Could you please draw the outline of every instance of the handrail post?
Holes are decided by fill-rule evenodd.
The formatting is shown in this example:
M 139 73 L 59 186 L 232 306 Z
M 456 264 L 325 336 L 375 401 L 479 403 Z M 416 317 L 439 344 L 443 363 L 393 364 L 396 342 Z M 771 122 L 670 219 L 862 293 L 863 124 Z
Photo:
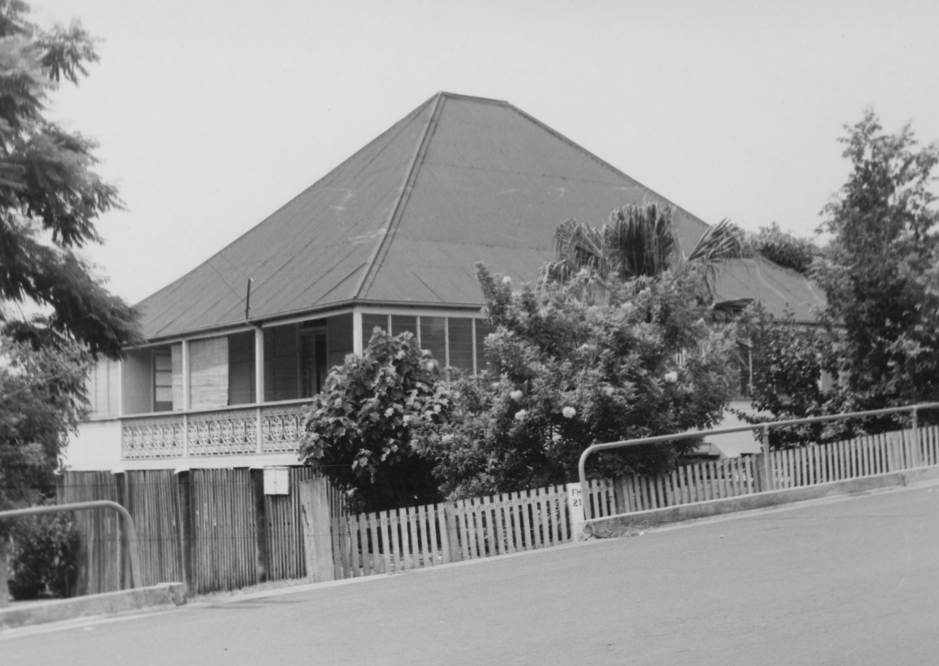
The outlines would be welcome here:
M 578 466 L 579 480 L 583 499 L 589 497 L 588 492 L 588 487 L 585 472 L 585 466 L 586 460 L 589 455 L 594 449 L 594 445 L 592 445 L 587 447 L 582 453 L 580 457 Z M 592 507 L 588 510 L 585 503 L 585 508 L 584 513 L 585 517 L 585 521 L 593 520 L 594 516 Z

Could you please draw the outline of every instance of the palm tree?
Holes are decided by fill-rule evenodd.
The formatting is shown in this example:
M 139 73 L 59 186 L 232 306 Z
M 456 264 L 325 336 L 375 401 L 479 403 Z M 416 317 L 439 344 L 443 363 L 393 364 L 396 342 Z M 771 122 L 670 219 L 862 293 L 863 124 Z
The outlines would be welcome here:
M 672 220 L 672 208 L 654 203 L 631 205 L 612 211 L 609 222 L 598 228 L 570 219 L 559 226 L 555 234 L 556 260 L 544 266 L 543 281 L 566 281 L 585 270 L 597 298 L 605 299 L 606 287 L 613 281 L 638 280 L 640 285 L 669 271 L 679 272 L 702 263 L 706 268 L 702 298 L 710 304 L 717 314 L 732 315 L 742 310 L 751 299 L 741 299 L 733 301 L 717 301 L 713 285 L 717 263 L 725 259 L 741 257 L 744 253 L 742 232 L 727 219 L 708 228 L 687 257 L 683 258 Z

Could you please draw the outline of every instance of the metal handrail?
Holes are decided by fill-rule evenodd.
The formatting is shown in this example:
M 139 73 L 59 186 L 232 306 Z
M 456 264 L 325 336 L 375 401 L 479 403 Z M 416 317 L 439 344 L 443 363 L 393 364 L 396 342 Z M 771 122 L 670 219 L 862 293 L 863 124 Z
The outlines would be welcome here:
M 762 443 L 765 469 L 769 483 L 773 483 L 769 467 L 769 441 L 768 432 L 771 427 L 787 426 L 823 422 L 893 413 L 910 412 L 915 445 L 918 447 L 918 423 L 917 414 L 919 410 L 939 408 L 939 402 L 913 404 L 912 405 L 857 412 L 802 418 L 708 430 L 687 431 L 682 433 L 649 437 L 590 445 L 581 454 L 578 467 L 579 479 L 585 510 L 585 518 L 587 522 L 593 520 L 594 507 L 588 500 L 589 496 L 585 470 L 587 457 L 595 451 L 667 442 L 679 439 L 757 430 L 762 429 L 764 434 Z M 590 506 L 590 517 L 586 518 L 587 506 Z
M 131 586 L 136 589 L 142 587 L 138 552 L 138 538 L 132 517 L 126 509 L 118 503 L 108 500 L 95 500 L 91 501 L 65 504 L 35 507 L 4 511 L 0 511 L 0 519 L 15 518 L 49 513 L 86 510 L 101 508 L 111 508 L 117 510 L 124 522 L 131 569 Z

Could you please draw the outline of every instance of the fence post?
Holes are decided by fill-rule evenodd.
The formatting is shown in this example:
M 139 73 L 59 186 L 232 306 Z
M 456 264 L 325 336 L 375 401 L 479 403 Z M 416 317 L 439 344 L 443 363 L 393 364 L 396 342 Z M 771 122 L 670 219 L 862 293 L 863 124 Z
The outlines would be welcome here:
M 568 515 L 570 516 L 571 538 L 575 542 L 580 540 L 583 535 L 587 502 L 591 501 L 589 497 L 584 497 L 580 483 L 571 483 L 566 485 Z M 590 515 L 599 517 L 600 513 L 595 506 Z
M 184 582 L 189 595 L 194 594 L 195 586 L 193 576 L 193 556 L 194 550 L 193 521 L 193 508 L 191 486 L 191 474 L 189 469 L 181 468 L 175 471 L 179 512 L 179 518 L 177 524 L 179 553 Z
M 267 581 L 269 569 L 269 558 L 267 532 L 267 522 L 264 489 L 264 468 L 250 468 L 249 471 L 252 488 L 256 534 L 256 562 L 257 582 L 262 583 Z
M 769 426 L 765 425 L 763 427 L 762 455 L 763 457 L 763 486 L 762 490 L 770 491 L 775 489 L 775 483 L 773 466 L 769 435 Z
M 615 509 L 615 514 L 623 514 L 627 513 L 627 506 L 624 488 L 625 477 L 622 474 L 613 478 L 613 489 Z
M 316 582 L 335 581 L 335 573 L 330 510 L 328 494 L 329 490 L 327 478 L 321 477 L 301 482 L 299 489 L 306 568 L 306 574 Z
M 447 533 L 447 539 L 449 548 L 450 562 L 460 561 L 462 557 L 459 541 L 457 518 L 455 508 L 452 502 L 445 502 L 442 506 L 443 515 L 445 522 L 445 526 L 443 526 Z
M 128 589 L 133 587 L 130 583 L 130 572 L 126 561 L 129 551 L 127 547 L 127 536 L 125 527 L 119 519 L 116 528 L 118 536 L 117 540 L 119 551 L 121 555 L 118 559 L 117 584 L 119 589 Z M 113 471 L 112 476 L 115 484 L 116 502 L 127 510 L 126 493 L 126 475 L 124 471 Z

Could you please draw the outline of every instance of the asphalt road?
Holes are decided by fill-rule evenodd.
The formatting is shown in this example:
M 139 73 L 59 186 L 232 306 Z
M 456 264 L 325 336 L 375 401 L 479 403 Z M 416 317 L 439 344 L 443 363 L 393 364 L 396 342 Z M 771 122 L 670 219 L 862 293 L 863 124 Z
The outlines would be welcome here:
M 195 606 L 165 613 L 41 632 L 0 635 L 0 665 L 88 665 L 342 664 L 656 664 L 675 665 L 852 664 L 939 664 L 939 485 L 755 513 L 737 518 L 656 531 L 633 537 L 302 591 Z

